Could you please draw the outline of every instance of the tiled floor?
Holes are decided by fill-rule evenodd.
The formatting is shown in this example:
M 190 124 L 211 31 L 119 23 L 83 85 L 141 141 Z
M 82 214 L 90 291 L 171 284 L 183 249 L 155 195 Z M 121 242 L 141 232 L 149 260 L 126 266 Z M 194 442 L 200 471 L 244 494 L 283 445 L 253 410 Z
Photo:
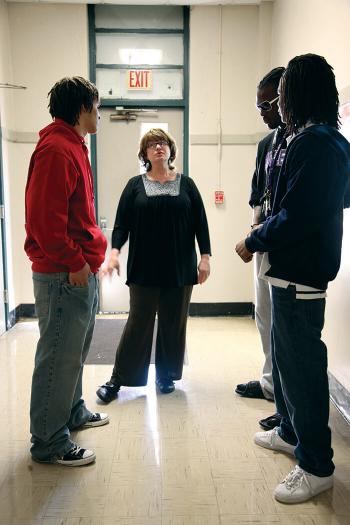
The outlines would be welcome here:
M 188 341 L 189 363 L 175 393 L 167 396 L 156 395 L 154 387 L 154 369 L 150 374 L 149 386 L 145 388 L 123 388 L 118 400 L 107 406 L 111 421 L 107 426 L 77 432 L 76 439 L 81 445 L 93 448 L 97 455 L 96 464 L 74 469 L 33 463 L 29 455 L 28 411 L 32 365 L 38 333 L 36 322 L 22 322 L 0 338 L 0 407 L 1 411 L 0 456 L 0 525 L 240 525 L 244 524 L 315 525 L 350 525 L 350 428 L 332 406 L 331 422 L 337 470 L 334 489 L 304 504 L 289 506 L 277 503 L 272 496 L 273 489 L 294 464 L 291 458 L 256 447 L 251 440 L 259 419 L 274 412 L 274 405 L 266 401 L 243 399 L 233 393 L 235 383 L 258 378 L 262 362 L 262 355 L 254 323 L 249 318 L 193 318 L 189 320 Z M 101 409 L 95 395 L 96 387 L 109 377 L 111 367 L 87 365 L 85 371 L 85 398 L 91 410 Z

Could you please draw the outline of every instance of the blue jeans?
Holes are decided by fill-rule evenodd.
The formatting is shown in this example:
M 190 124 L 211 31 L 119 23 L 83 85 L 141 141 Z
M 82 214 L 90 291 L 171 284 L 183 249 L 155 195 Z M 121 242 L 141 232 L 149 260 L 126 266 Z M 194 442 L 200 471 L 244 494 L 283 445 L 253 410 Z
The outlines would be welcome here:
M 271 347 L 273 363 L 273 375 L 275 399 L 277 410 L 282 417 L 279 434 L 285 441 L 296 446 L 295 455 L 302 469 L 317 476 L 330 476 L 335 469 L 332 461 L 333 453 L 331 446 L 331 432 L 328 425 L 329 413 L 329 391 L 327 371 L 327 349 L 321 338 L 324 321 L 325 299 L 301 300 L 296 298 L 296 286 L 290 286 L 286 289 L 272 286 L 272 330 Z
M 89 350 L 93 332 L 98 301 L 98 287 L 96 275 L 90 275 L 88 286 L 82 287 L 69 285 L 67 273 L 33 273 L 33 278 L 36 311 L 38 317 L 40 334 L 35 357 L 35 367 L 33 372 L 30 410 L 32 442 L 31 453 L 34 458 L 41 461 L 54 462 L 56 458 L 68 452 L 74 445 L 70 438 L 70 431 L 84 424 L 91 415 L 82 398 L 82 382 L 83 366 Z

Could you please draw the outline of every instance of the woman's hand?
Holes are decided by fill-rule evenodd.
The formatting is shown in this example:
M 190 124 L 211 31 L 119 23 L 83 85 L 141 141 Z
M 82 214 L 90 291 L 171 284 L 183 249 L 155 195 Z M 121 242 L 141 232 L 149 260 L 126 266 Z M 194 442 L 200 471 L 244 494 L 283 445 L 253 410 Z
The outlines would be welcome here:
M 198 268 L 198 282 L 199 284 L 203 284 L 208 278 L 210 274 L 210 264 L 209 255 L 207 254 L 203 254 L 199 263 Z
M 115 249 L 112 249 L 109 256 L 108 260 L 105 262 L 101 268 L 101 276 L 103 277 L 107 275 L 112 276 L 112 275 L 115 269 L 116 270 L 118 275 L 120 275 L 120 271 L 119 250 Z

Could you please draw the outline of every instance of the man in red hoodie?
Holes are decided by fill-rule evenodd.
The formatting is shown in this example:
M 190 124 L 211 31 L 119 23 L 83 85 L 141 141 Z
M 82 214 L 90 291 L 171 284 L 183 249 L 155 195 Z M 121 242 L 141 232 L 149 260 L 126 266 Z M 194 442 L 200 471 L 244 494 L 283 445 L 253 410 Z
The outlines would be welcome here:
M 31 453 L 34 460 L 71 466 L 78 466 L 93 462 L 95 458 L 95 452 L 80 447 L 70 439 L 70 431 L 82 427 L 99 426 L 109 422 L 107 414 L 93 413 L 86 408 L 82 395 L 82 378 L 84 362 L 88 353 L 93 331 L 98 300 L 97 272 L 105 257 L 106 241 L 95 220 L 93 178 L 84 136 L 97 133 L 99 96 L 96 86 L 81 77 L 63 78 L 49 91 L 49 110 L 54 121 L 40 132 L 40 138 L 30 162 L 25 198 L 26 214 L 26 233 L 25 250 L 32 264 L 35 301 L 39 324 L 40 336 L 36 352 L 31 395 Z

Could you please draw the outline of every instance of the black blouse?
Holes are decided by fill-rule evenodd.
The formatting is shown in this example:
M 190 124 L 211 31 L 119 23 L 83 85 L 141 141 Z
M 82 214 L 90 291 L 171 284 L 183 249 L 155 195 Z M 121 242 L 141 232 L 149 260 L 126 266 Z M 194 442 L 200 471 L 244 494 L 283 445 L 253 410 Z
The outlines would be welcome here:
M 141 174 L 129 180 L 120 198 L 117 211 L 112 238 L 112 247 L 120 250 L 129 237 L 129 251 L 127 267 L 127 284 L 136 284 L 145 286 L 176 287 L 197 284 L 197 259 L 195 247 L 195 237 L 201 254 L 211 254 L 208 225 L 204 206 L 199 192 L 193 180 L 188 177 L 181 176 L 179 194 L 175 196 L 171 195 L 163 195 L 147 196 Z

